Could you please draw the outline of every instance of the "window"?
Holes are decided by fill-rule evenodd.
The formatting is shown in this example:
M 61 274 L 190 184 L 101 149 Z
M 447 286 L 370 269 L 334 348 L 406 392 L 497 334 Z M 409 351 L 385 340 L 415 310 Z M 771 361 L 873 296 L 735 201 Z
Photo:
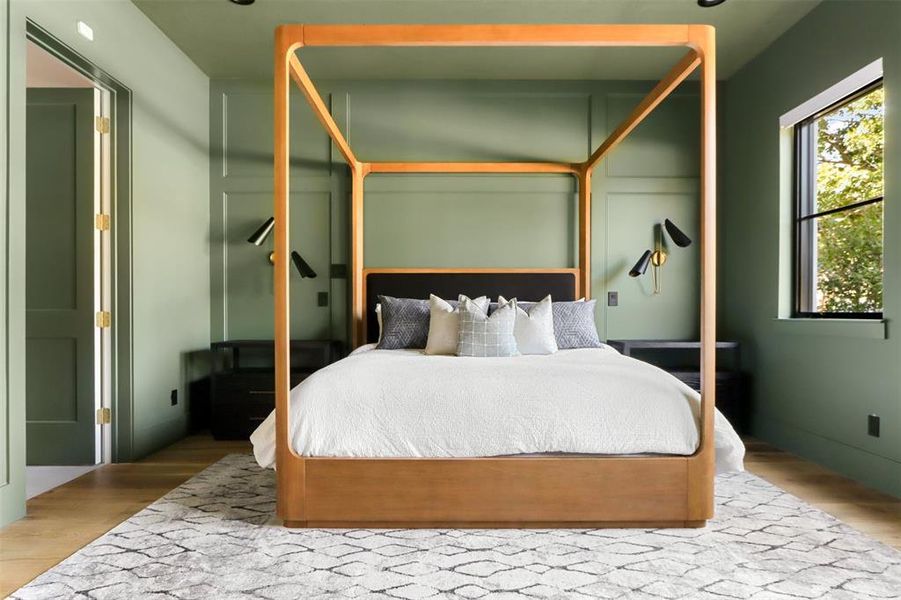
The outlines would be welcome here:
M 795 125 L 796 207 L 796 317 L 882 318 L 883 305 L 883 220 L 884 90 L 880 79 Z

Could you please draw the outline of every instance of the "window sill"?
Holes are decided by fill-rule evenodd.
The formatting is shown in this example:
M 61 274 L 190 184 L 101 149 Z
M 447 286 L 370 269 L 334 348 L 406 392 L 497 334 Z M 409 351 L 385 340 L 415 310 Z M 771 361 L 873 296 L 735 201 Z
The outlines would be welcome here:
M 808 335 L 842 337 L 869 339 L 887 339 L 887 321 L 883 319 L 830 319 L 808 318 L 777 318 L 773 320 L 784 330 L 799 335 Z

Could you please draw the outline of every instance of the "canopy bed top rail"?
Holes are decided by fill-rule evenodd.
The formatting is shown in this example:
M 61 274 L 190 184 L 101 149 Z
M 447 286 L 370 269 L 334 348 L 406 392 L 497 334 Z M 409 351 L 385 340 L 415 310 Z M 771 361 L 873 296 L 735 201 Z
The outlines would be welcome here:
M 308 470 L 318 462 L 295 455 L 288 438 L 288 407 L 290 386 L 289 267 L 289 81 L 293 79 L 303 93 L 316 116 L 350 168 L 352 181 L 350 211 L 350 274 L 352 341 L 355 347 L 364 341 L 363 187 L 365 177 L 372 173 L 534 173 L 574 175 L 578 182 L 579 243 L 576 288 L 587 298 L 591 292 L 591 180 L 593 170 L 617 145 L 697 68 L 701 70 L 701 268 L 701 441 L 697 454 L 680 460 L 670 459 L 654 463 L 643 477 L 653 479 L 663 473 L 678 473 L 686 482 L 685 490 L 669 490 L 684 501 L 684 521 L 699 523 L 713 514 L 713 428 L 715 381 L 715 282 L 716 126 L 715 31 L 710 25 L 325 25 L 292 24 L 279 26 L 275 33 L 274 89 L 275 309 L 276 421 L 279 514 L 289 521 L 306 522 L 306 503 L 316 496 L 316 479 L 306 483 Z M 295 53 L 302 47 L 371 46 L 520 47 L 559 46 L 605 47 L 687 47 L 687 53 L 585 162 L 366 162 L 357 157 Z M 525 504 L 535 500 L 516 497 L 509 514 L 532 520 Z M 632 459 L 594 458 L 597 468 L 602 470 Z M 629 485 L 623 496 L 639 500 L 643 493 L 639 487 Z M 475 485 L 492 476 L 489 469 L 471 481 Z M 658 504 L 673 504 L 659 496 Z M 398 461 L 398 470 L 409 461 Z M 347 459 L 348 466 L 359 464 Z
M 578 163 L 532 162 L 370 162 L 362 164 L 363 174 L 378 173 L 493 173 L 501 174 L 506 173 L 515 174 L 528 173 L 565 174 L 578 175 L 584 166 Z
M 290 75 L 304 94 L 317 117 L 349 166 L 365 175 L 372 172 L 469 173 L 571 173 L 575 175 L 592 169 L 701 64 L 702 56 L 712 45 L 712 27 L 705 25 L 298 25 L 280 25 L 276 30 L 276 47 L 283 49 Z M 585 162 L 580 163 L 526 162 L 505 163 L 501 162 L 435 162 L 369 163 L 358 160 L 295 53 L 300 48 L 306 46 L 407 46 L 411 47 L 424 46 L 589 46 L 601 47 L 620 46 L 686 46 L 689 51 Z
M 280 33 L 292 43 L 304 46 L 382 47 L 387 46 L 399 47 L 510 46 L 538 47 L 543 46 L 621 47 L 677 46 L 700 47 L 705 41 L 702 30 L 711 27 L 707 25 L 665 24 L 410 24 L 363 25 L 324 24 L 285 24 L 276 29 L 276 36 Z
M 294 52 L 291 52 L 288 58 L 291 77 L 296 83 L 307 99 L 319 121 L 339 150 L 347 163 L 356 170 L 361 166 L 350 146 L 331 114 L 324 101 Z
M 690 50 L 667 74 L 651 91 L 619 126 L 615 129 L 582 166 L 585 170 L 593 170 L 607 154 L 631 133 L 646 117 L 700 65 L 701 60 L 696 51 Z

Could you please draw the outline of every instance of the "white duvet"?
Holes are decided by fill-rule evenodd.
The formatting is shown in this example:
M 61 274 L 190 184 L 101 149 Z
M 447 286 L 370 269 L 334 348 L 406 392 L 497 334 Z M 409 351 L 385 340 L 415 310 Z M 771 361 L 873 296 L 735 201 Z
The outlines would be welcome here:
M 699 394 L 671 375 L 645 362 L 623 356 L 611 348 L 562 350 L 553 355 L 498 358 L 474 358 L 426 355 L 419 350 L 375 350 L 371 344 L 312 375 L 290 392 L 291 417 L 289 433 L 295 452 L 305 456 L 336 457 L 471 457 L 556 453 L 616 455 L 647 454 L 691 455 L 699 444 Z M 744 445 L 726 419 L 717 411 L 714 421 L 717 472 L 743 470 Z M 273 412 L 251 436 L 256 460 L 265 468 L 275 463 L 275 417 Z

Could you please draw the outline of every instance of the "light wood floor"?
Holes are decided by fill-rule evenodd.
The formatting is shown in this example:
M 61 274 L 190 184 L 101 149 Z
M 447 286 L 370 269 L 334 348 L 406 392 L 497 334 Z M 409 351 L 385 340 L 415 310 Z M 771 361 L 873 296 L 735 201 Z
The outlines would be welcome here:
M 4 597 L 183 482 L 210 464 L 231 453 L 250 452 L 249 444 L 242 442 L 217 442 L 206 436 L 192 436 L 139 462 L 104 466 L 58 488 L 36 497 L 27 503 L 28 516 L 0 531 L 0 597 Z M 749 470 L 877 539 L 901 549 L 901 500 L 872 490 L 809 462 L 754 440 L 746 440 L 748 451 L 746 466 Z

